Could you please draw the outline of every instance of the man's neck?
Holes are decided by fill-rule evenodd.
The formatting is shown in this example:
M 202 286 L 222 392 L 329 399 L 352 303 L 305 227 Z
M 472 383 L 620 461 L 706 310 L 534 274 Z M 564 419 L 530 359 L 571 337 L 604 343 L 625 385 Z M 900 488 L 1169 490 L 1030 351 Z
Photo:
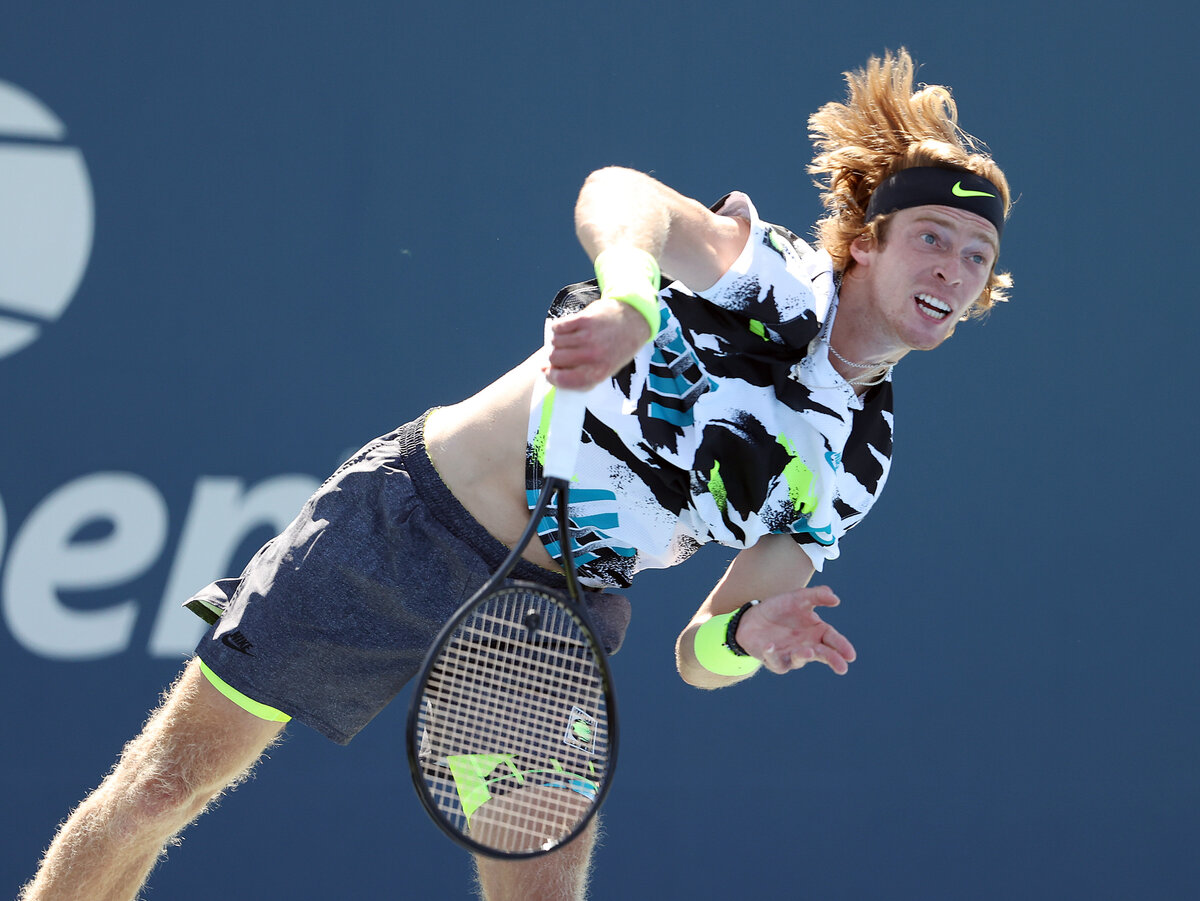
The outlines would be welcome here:
M 888 341 L 872 318 L 865 291 L 869 289 L 849 271 L 843 277 L 838 294 L 838 305 L 829 339 L 832 352 L 829 356 L 830 364 L 860 395 L 879 379 L 908 352 L 909 348 L 896 346 L 895 341 Z

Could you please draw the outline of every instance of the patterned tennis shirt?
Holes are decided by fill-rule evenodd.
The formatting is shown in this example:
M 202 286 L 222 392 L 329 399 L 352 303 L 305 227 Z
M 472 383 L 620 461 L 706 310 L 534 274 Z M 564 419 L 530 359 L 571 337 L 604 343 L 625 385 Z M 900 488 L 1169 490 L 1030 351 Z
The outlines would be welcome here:
M 638 570 L 676 566 L 707 542 L 745 549 L 767 534 L 791 533 L 818 569 L 838 555 L 841 536 L 864 518 L 885 485 L 892 451 L 892 386 L 889 378 L 859 397 L 828 361 L 828 337 L 837 308 L 837 288 L 830 257 L 783 228 L 762 222 L 748 196 L 734 192 L 714 205 L 716 213 L 748 219 L 752 233 L 737 260 L 711 288 L 698 293 L 675 281 L 659 291 L 660 331 L 623 370 L 588 393 L 584 436 L 571 489 L 572 548 L 580 581 L 591 588 L 627 587 Z M 528 435 L 527 492 L 531 509 L 542 483 L 538 433 L 545 387 L 534 396 Z M 599 296 L 594 280 L 561 289 L 550 311 L 551 318 L 573 313 Z M 538 531 L 552 558 L 562 559 L 555 522 L 548 516 Z

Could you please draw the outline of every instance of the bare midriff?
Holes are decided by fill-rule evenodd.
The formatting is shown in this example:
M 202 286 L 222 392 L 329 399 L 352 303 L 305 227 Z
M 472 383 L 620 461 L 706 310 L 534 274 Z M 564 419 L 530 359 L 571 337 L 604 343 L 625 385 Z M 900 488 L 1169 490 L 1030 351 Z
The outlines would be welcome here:
M 533 386 L 540 376 L 543 356 L 539 352 L 473 396 L 457 404 L 432 410 L 425 423 L 425 442 L 430 457 L 441 478 L 465 509 L 498 540 L 511 547 L 516 544 L 530 517 L 525 495 L 527 430 Z M 526 560 L 553 571 L 561 571 L 540 542 L 533 540 L 522 554 Z

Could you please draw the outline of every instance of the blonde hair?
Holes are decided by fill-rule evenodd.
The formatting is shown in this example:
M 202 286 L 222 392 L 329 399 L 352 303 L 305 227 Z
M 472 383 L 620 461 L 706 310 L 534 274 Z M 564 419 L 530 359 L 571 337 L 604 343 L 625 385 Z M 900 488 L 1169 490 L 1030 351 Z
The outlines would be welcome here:
M 1007 179 L 980 142 L 959 127 L 956 105 L 948 87 L 925 85 L 913 91 L 914 63 L 904 48 L 896 53 L 871 58 L 864 69 L 845 73 L 848 90 L 846 103 L 828 102 L 809 118 L 809 131 L 817 152 L 808 170 L 816 176 L 827 215 L 816 225 L 817 242 L 831 255 L 836 271 L 842 272 L 853 265 L 849 247 L 860 237 L 883 243 L 889 216 L 880 216 L 866 224 L 865 214 L 872 193 L 886 179 L 900 170 L 918 166 L 940 166 L 967 170 L 985 178 L 1000 190 L 1006 218 L 1012 203 Z M 981 315 L 1006 298 L 1012 277 L 993 269 L 985 289 L 964 318 Z

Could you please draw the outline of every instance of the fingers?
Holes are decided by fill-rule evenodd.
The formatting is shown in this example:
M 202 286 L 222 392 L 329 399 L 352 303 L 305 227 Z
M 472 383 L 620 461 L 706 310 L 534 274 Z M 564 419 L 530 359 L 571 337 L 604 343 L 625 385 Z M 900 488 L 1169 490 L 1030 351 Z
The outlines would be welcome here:
M 588 389 L 610 374 L 606 370 L 609 364 L 606 349 L 596 338 L 587 322 L 577 319 L 566 319 L 555 323 L 552 328 L 552 339 L 546 374 L 551 384 L 570 389 Z
M 831 626 L 821 642 L 848 664 L 857 660 L 857 653 L 851 642 Z
M 806 588 L 773 597 L 746 614 L 742 621 L 745 632 L 743 646 L 750 650 L 750 643 L 767 649 L 756 655 L 771 672 L 782 674 L 816 661 L 826 664 L 837 674 L 844 676 L 857 655 L 852 643 L 836 629 L 823 621 L 816 611 L 817 607 L 836 607 L 841 601 L 826 585 L 813 588 Z M 739 641 L 744 632 L 739 628 Z
M 607 374 L 603 366 L 595 364 L 581 363 L 574 363 L 568 360 L 562 360 L 555 362 L 552 356 L 550 366 L 544 370 L 549 384 L 565 389 L 580 390 L 587 390 L 593 387 L 605 378 Z
M 766 648 L 761 658 L 765 668 L 777 674 L 783 674 L 802 667 L 814 661 L 824 663 L 838 675 L 844 675 L 849 671 L 849 666 L 856 658 L 856 652 L 851 643 L 830 626 L 820 642 L 805 641 L 793 646 L 781 646 L 771 645 Z
M 808 602 L 814 606 L 835 607 L 841 603 L 836 594 L 827 586 L 822 585 L 811 588 L 801 589 L 793 594 Z
M 550 383 L 564 388 L 587 389 L 609 377 L 632 359 L 645 342 L 646 328 L 644 319 L 628 305 L 612 301 L 597 301 L 583 311 L 554 321 L 550 328 L 550 352 L 545 372 Z
M 764 600 L 764 608 L 768 602 L 773 608 L 795 612 L 804 609 L 819 607 L 835 607 L 840 605 L 840 598 L 827 586 L 822 585 L 796 589 Z

